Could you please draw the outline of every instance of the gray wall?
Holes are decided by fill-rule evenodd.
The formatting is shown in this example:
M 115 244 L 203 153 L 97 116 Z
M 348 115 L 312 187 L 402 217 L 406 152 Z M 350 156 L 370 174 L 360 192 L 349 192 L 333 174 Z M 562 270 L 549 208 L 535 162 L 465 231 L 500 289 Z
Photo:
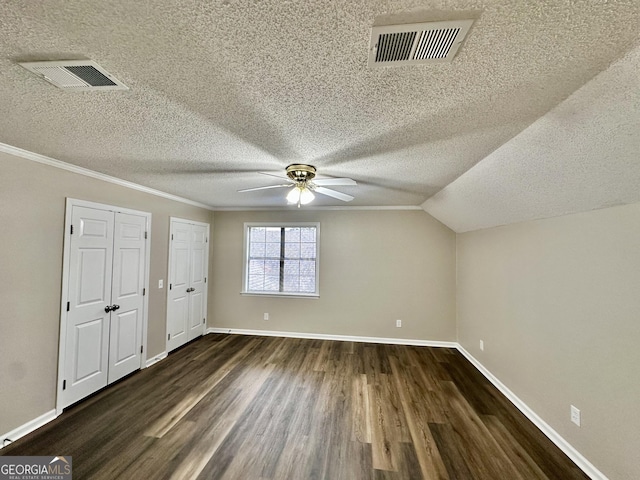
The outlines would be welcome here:
M 212 281 L 209 300 L 209 326 L 228 328 L 251 329 L 449 341 L 455 341 L 455 234 L 424 211 L 315 211 L 302 209 L 291 211 L 257 212 L 215 212 L 216 227 L 212 236 Z M 244 222 L 320 222 L 320 299 L 281 298 L 240 295 L 242 284 Z M 395 328 L 395 319 L 403 320 L 402 328 Z M 264 312 L 270 313 L 270 320 L 263 321 Z
M 148 358 L 165 350 L 166 310 L 166 290 L 157 289 L 158 279 L 167 279 L 169 216 L 176 216 L 211 223 L 212 211 L 191 206 L 27 160 L 0 152 L 0 225 L 0 347 L 2 358 L 0 369 L 0 434 L 7 432 L 55 408 L 63 243 L 65 206 L 65 198 L 70 197 L 152 212 L 150 283 L 149 293 Z
M 601 210 L 462 234 L 457 236 L 457 301 L 459 342 L 509 388 L 571 444 L 611 479 L 640 479 L 640 416 L 638 412 L 640 405 L 640 203 Z M 582 410 L 582 428 L 571 423 L 569 414 L 571 403 Z M 479 339 L 484 340 L 485 351 L 479 351 Z

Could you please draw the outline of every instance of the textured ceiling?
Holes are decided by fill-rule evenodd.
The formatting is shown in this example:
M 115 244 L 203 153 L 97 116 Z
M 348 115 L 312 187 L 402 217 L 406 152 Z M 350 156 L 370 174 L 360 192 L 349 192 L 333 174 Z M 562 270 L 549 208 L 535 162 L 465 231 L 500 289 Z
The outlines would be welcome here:
M 426 201 L 422 208 L 458 232 L 462 232 L 533 219 L 549 217 L 624 204 L 640 202 L 640 47 L 637 47 L 517 136 L 503 145 L 441 191 Z
M 640 8 L 639 1 L 433 1 L 367 0 L 159 1 L 4 1 L 0 3 L 0 140 L 8 144 L 217 207 L 283 207 L 284 192 L 276 190 L 240 194 L 235 190 L 272 183 L 255 171 L 279 171 L 291 162 L 313 163 L 324 175 L 353 177 L 360 185 L 336 188 L 357 197 L 350 205 L 420 205 L 505 144 L 516 141 L 521 132 L 634 47 L 639 40 Z M 454 63 L 375 69 L 366 67 L 371 25 L 447 19 L 477 18 Z M 16 64 L 20 60 L 92 58 L 131 88 L 126 92 L 70 93 L 56 89 Z M 555 155 L 538 142 L 513 143 L 517 161 L 538 155 Z M 495 171 L 475 177 L 474 184 L 494 185 Z M 461 213 L 453 209 L 440 217 L 451 226 Z M 321 198 L 316 205 L 339 205 L 337 199 Z M 505 196 L 491 208 L 502 209 L 511 200 Z M 587 97 L 578 107 L 585 107 L 598 98 Z M 573 167 L 581 169 L 579 160 L 572 155 Z

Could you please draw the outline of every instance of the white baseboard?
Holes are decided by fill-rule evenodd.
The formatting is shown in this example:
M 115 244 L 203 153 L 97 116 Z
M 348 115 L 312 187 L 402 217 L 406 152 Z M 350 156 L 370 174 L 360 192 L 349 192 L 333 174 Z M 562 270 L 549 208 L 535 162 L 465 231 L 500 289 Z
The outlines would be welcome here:
M 208 327 L 205 334 L 216 333 L 281 337 L 311 339 L 373 343 L 405 345 L 437 347 L 458 348 L 457 342 L 436 341 L 378 337 L 351 336 L 327 334 L 294 332 L 263 330 L 257 330 L 226 328 Z
M 57 414 L 55 408 L 16 428 L 0 437 L 1 444 L 0 445 L 0 449 L 5 446 L 11 444 L 9 443 L 5 444 L 5 440 L 10 440 L 13 442 L 37 429 L 56 418 Z
M 165 351 L 151 358 L 146 360 L 145 367 L 146 368 L 147 368 L 164 359 L 167 357 L 167 352 Z
M 496 377 L 475 358 L 460 345 L 456 347 L 461 353 L 468 360 L 519 410 L 546 436 L 561 450 L 586 474 L 593 480 L 608 480 L 606 476 L 601 472 L 548 424 Z

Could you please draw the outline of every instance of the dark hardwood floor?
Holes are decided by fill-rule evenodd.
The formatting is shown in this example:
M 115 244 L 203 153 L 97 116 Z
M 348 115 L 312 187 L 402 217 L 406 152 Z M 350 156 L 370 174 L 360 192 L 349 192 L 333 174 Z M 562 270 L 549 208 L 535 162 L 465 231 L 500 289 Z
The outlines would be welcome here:
M 2 455 L 73 455 L 74 479 L 161 479 L 391 479 L 588 479 L 583 473 L 478 372 L 465 358 L 452 349 L 212 334 L 204 337 L 171 354 L 167 359 L 108 388 L 67 411 L 51 423 L 1 450 Z

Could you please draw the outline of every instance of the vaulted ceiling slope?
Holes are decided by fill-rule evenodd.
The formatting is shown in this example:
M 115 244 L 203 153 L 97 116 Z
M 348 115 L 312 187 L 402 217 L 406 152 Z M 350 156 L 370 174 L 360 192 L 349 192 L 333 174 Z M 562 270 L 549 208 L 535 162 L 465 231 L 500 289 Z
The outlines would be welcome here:
M 446 223 L 461 230 L 521 219 L 523 214 L 510 210 L 513 192 L 508 185 L 491 189 L 498 181 L 513 181 L 509 175 L 483 170 L 504 147 L 511 149 L 510 168 L 538 157 L 564 166 L 562 179 L 554 168 L 536 170 L 536 181 L 550 186 L 539 195 L 563 196 L 565 184 L 575 182 L 585 193 L 602 188 L 581 170 L 593 167 L 564 142 L 557 152 L 544 141 L 526 142 L 527 128 L 551 110 L 639 43 L 640 4 L 637 0 L 600 2 L 499 0 L 474 2 L 451 0 L 433 2 L 402 0 L 266 0 L 170 1 L 25 0 L 0 2 L 0 142 L 217 207 L 282 207 L 286 203 L 280 189 L 238 194 L 236 190 L 266 184 L 257 171 L 282 171 L 289 163 L 312 163 L 322 175 L 353 177 L 360 185 L 340 189 L 357 197 L 350 205 L 419 205 L 454 182 L 424 207 Z M 369 69 L 367 61 L 371 25 L 474 17 L 474 25 L 453 62 L 406 67 Z M 91 58 L 131 88 L 127 92 L 71 93 L 59 90 L 17 65 L 21 61 Z M 447 206 L 443 195 L 465 196 L 462 191 L 467 170 L 476 195 L 493 197 L 489 207 L 504 215 L 475 224 L 468 219 L 477 212 L 463 202 Z M 597 131 L 600 100 L 627 101 L 587 90 L 577 107 L 597 116 L 590 122 Z M 522 208 L 530 216 L 546 215 L 543 200 L 533 191 Z M 634 149 L 634 139 L 623 135 L 614 141 L 618 154 Z M 590 195 L 583 195 L 571 208 L 593 209 Z M 608 132 L 575 146 L 588 151 Z M 621 89 L 623 81 L 612 73 L 608 90 Z M 334 199 L 318 198 L 314 205 L 337 205 Z M 623 156 L 615 171 L 626 169 L 629 156 Z M 622 60 L 637 69 L 634 58 Z M 577 111 L 564 124 L 583 114 Z
M 534 219 L 550 217 L 624 204 L 640 202 L 640 47 L 636 47 L 623 58 L 577 91 L 559 105 L 512 139 L 504 144 L 423 204 L 425 210 L 459 233 L 463 232 Z

